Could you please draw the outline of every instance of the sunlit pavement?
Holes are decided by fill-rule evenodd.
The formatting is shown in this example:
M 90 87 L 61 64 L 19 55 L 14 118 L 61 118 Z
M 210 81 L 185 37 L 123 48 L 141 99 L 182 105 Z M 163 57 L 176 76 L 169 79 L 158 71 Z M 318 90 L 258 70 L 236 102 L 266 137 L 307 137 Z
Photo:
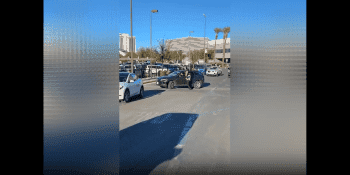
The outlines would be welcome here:
M 143 172 L 147 174 L 162 173 L 172 174 L 176 172 L 178 174 L 188 174 L 188 168 L 194 171 L 199 164 L 201 168 L 205 167 L 205 171 L 210 172 L 210 170 L 228 164 L 230 156 L 229 133 L 230 122 L 229 118 L 230 110 L 230 82 L 227 76 L 227 69 L 223 69 L 223 75 L 218 77 L 211 77 L 205 76 L 205 83 L 201 89 L 197 89 L 189 90 L 186 86 L 178 87 L 174 89 L 161 88 L 154 83 L 144 84 L 144 99 L 133 99 L 130 103 L 120 102 L 119 106 L 120 134 L 120 141 L 127 146 L 121 148 L 121 174 Z M 145 151 L 139 152 L 140 149 Z

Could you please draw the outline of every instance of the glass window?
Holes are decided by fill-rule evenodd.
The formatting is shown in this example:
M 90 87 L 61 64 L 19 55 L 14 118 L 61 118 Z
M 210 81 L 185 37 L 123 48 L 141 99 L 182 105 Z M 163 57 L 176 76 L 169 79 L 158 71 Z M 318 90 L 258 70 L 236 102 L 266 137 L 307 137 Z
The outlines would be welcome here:
M 120 73 L 119 76 L 119 82 L 126 82 L 127 78 L 129 74 L 127 73 Z
M 130 74 L 131 76 L 130 75 L 130 80 L 136 80 L 136 75 L 134 74 Z

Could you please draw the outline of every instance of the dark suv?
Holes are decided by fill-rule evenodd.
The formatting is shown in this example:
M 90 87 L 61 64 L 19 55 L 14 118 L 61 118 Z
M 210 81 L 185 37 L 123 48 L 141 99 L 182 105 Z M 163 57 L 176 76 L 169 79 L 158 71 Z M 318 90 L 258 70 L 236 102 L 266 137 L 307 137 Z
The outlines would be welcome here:
M 171 89 L 172 89 L 176 86 L 187 86 L 187 83 L 185 75 L 184 77 L 185 71 L 183 70 L 179 70 L 181 71 L 175 71 L 166 76 L 159 77 L 157 80 L 156 84 L 160 86 L 161 87 L 165 87 Z M 198 89 L 202 87 L 204 82 L 204 78 L 203 74 L 197 71 L 190 71 L 188 72 L 192 74 L 192 78 L 193 86 L 194 88 Z

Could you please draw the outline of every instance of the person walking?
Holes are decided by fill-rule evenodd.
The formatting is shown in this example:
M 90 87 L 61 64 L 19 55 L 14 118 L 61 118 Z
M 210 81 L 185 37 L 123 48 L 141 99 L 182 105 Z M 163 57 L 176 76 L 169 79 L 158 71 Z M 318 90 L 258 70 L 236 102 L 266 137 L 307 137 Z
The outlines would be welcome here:
M 187 69 L 185 74 L 187 83 L 189 89 L 192 90 L 193 89 L 192 84 L 192 74 L 191 76 L 192 72 L 189 72 Z

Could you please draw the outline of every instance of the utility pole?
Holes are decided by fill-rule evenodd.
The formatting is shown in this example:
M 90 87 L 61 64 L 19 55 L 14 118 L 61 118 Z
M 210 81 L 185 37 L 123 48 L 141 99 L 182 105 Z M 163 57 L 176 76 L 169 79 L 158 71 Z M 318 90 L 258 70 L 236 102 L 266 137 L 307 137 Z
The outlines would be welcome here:
M 191 33 L 194 33 L 194 31 L 190 31 L 189 34 L 189 47 L 188 45 L 189 49 L 189 58 L 191 61 L 191 57 L 190 46 L 190 39 Z
M 205 47 L 205 36 L 206 22 L 206 16 L 207 15 L 203 14 L 205 18 L 205 22 L 204 33 L 204 57 L 203 57 L 205 61 L 205 50 L 206 52 Z
M 134 71 L 133 62 L 133 46 L 134 48 L 133 42 L 132 27 L 132 0 L 130 0 L 130 14 L 131 28 L 130 27 L 131 35 L 131 47 L 132 45 L 131 50 L 131 73 L 135 72 Z
M 152 49 L 152 13 L 155 13 L 159 11 L 157 10 L 151 10 L 150 17 L 151 15 L 150 20 L 151 20 L 150 23 L 150 46 Z

